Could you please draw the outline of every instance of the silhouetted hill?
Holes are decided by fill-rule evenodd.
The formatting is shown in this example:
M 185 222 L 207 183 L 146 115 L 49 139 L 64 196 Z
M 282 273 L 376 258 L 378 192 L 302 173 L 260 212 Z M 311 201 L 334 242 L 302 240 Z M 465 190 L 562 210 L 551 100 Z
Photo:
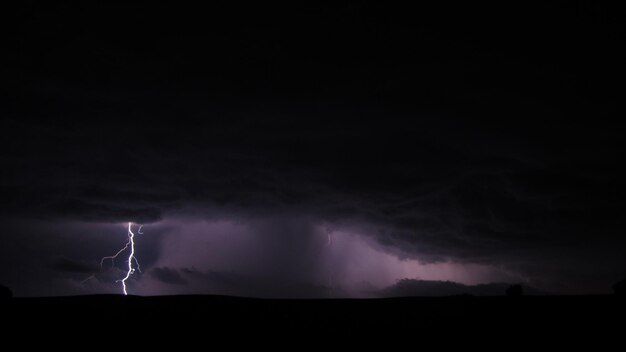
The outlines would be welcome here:
M 395 284 L 386 288 L 380 292 L 382 297 L 407 297 L 430 296 L 454 296 L 463 295 L 486 296 L 503 296 L 511 285 L 507 283 L 494 283 L 474 285 L 466 285 L 449 281 L 434 281 L 424 280 L 402 279 Z M 547 293 L 531 287 L 524 286 L 523 290 L 525 294 L 532 295 L 546 295 Z
M 516 284 L 514 285 L 510 285 L 505 291 L 507 296 L 512 297 L 519 297 L 524 295 L 524 289 L 522 285 L 520 284 Z
M 613 285 L 613 290 L 615 295 L 624 296 L 626 296 L 626 280 L 623 280 L 618 282 Z
M 13 295 L 11 290 L 7 287 L 2 285 L 0 285 L 0 299 L 8 299 L 12 298 Z
M 225 343 L 230 347 L 241 343 L 278 348 L 285 346 L 292 350 L 307 346 L 334 346 L 338 343 L 348 343 L 353 347 L 378 342 L 389 348 L 395 343 L 401 346 L 410 340 L 415 344 L 438 343 L 447 346 L 456 343 L 465 345 L 471 341 L 489 345 L 505 339 L 515 342 L 516 346 L 541 341 L 543 346 L 549 341 L 556 341 L 561 347 L 588 339 L 599 349 L 612 338 L 621 336 L 622 325 L 614 323 L 614 318 L 624 312 L 625 301 L 615 296 L 525 296 L 514 299 L 503 297 L 428 297 L 381 299 L 289 300 L 240 298 L 224 296 L 173 296 L 147 297 L 104 295 L 94 296 L 43 298 L 18 298 L 4 301 L 0 306 L 5 324 L 3 335 L 20 343 L 38 340 L 63 346 L 78 336 L 87 337 L 91 342 L 118 351 L 120 343 L 140 347 L 173 345 L 178 349 L 220 346 Z M 37 338 L 24 340 L 24 333 Z

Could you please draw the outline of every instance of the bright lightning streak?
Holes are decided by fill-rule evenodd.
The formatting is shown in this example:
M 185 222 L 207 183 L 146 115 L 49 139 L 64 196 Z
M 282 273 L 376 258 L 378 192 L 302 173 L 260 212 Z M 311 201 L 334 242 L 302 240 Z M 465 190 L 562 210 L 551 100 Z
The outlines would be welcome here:
M 100 264 L 101 268 L 103 268 L 105 260 L 110 259 L 111 261 L 111 265 L 114 266 L 116 258 L 125 251 L 130 248 L 130 253 L 126 262 L 128 267 L 128 269 L 124 278 L 116 281 L 122 283 L 124 295 L 128 295 L 127 289 L 126 282 L 135 271 L 142 272 L 141 267 L 137 258 L 135 255 L 135 244 L 134 240 L 135 234 L 132 230 L 132 224 L 130 221 L 128 224 L 128 240 L 124 247 L 123 247 L 117 252 L 111 256 L 106 256 L 101 259 Z M 141 224 L 137 230 L 137 234 L 143 234 L 142 230 L 143 226 Z M 84 282 L 90 279 L 96 277 L 93 275 L 88 278 L 84 280 Z M 133 267 L 133 262 L 137 266 Z
M 122 248 L 115 254 L 111 256 L 106 256 L 101 259 L 100 264 L 101 269 L 103 269 L 105 260 L 109 259 L 111 260 L 111 264 L 113 267 L 115 263 L 115 259 L 128 248 L 132 244 L 130 225 L 132 223 L 129 223 L 129 239 L 125 246 Z M 138 260 L 136 256 L 132 256 L 132 258 L 137 266 L 137 271 L 142 272 L 141 267 Z M 143 226 L 144 225 L 140 225 L 139 229 L 137 230 L 137 234 L 143 234 L 142 230 Z
M 125 277 L 118 281 L 122 283 L 124 295 L 128 295 L 127 291 L 126 282 L 134 272 L 135 270 L 132 265 L 134 259 L 136 262 L 136 258 L 134 257 L 135 251 L 134 234 L 131 227 L 132 223 L 128 222 L 128 233 L 129 241 L 125 248 L 127 248 L 129 243 L 131 248 L 130 254 L 128 258 L 128 270 Z

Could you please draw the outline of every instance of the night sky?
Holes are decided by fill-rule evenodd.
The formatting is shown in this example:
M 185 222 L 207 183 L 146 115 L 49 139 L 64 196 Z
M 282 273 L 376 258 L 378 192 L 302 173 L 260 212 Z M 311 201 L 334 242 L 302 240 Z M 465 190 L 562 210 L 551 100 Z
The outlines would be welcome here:
M 16 296 L 68 295 L 121 292 L 118 280 L 124 276 L 124 258 L 100 268 L 100 258 L 113 254 L 127 242 L 127 222 L 145 225 L 136 238 L 138 258 L 143 268 L 128 280 L 129 294 L 147 295 L 199 293 L 265 297 L 375 297 L 413 292 L 446 293 L 452 281 L 464 285 L 459 290 L 482 292 L 491 283 L 519 283 L 545 293 L 610 293 L 611 285 L 626 276 L 624 136 L 623 120 L 626 74 L 624 8 L 599 1 L 449 3 L 445 1 L 418 2 L 412 6 L 335 1 L 331 8 L 304 0 L 285 6 L 212 1 L 200 7 L 172 3 L 124 1 L 46 2 L 21 1 L 12 5 L 3 4 L 1 13 L 3 53 L 0 59 L 0 283 L 11 288 Z

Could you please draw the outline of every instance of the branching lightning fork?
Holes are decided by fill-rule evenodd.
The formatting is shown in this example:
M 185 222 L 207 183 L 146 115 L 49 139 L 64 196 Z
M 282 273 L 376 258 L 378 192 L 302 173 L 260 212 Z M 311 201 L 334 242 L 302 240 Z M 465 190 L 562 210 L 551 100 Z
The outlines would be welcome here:
M 122 248 L 112 256 L 106 256 L 101 259 L 100 264 L 102 269 L 105 261 L 105 260 L 110 259 L 113 267 L 116 258 L 124 252 L 130 248 L 130 253 L 127 260 L 127 271 L 125 277 L 115 282 L 122 282 L 123 291 L 124 295 L 128 295 L 127 289 L 126 282 L 136 270 L 141 273 L 141 268 L 138 260 L 135 254 L 135 244 L 134 240 L 135 234 L 132 230 L 132 224 L 130 221 L 128 224 L 128 240 L 124 247 Z M 137 230 L 137 234 L 143 234 L 142 229 L 143 225 L 140 225 Z

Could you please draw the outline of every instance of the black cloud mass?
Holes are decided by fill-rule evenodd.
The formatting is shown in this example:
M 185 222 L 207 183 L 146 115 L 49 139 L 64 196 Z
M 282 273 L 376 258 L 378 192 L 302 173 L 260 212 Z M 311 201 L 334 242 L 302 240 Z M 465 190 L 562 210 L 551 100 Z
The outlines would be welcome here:
M 3 11 L 4 35 L 8 39 L 1 67 L 0 177 L 1 215 L 13 224 L 22 220 L 47 223 L 155 223 L 178 217 L 201 219 L 283 218 L 280 232 L 267 225 L 256 228 L 260 236 L 286 235 L 270 242 L 279 254 L 261 264 L 287 279 L 304 270 L 315 224 L 359 228 L 376 249 L 426 264 L 448 262 L 490 265 L 545 284 L 545 288 L 567 292 L 604 292 L 626 273 L 623 215 L 625 194 L 623 131 L 615 120 L 623 114 L 623 10 L 599 4 L 468 4 L 457 6 L 422 4 L 413 9 L 343 3 L 331 9 L 312 3 L 276 8 L 265 4 L 237 10 L 221 3 L 195 9 L 153 3 L 97 2 L 86 4 L 40 4 L 28 1 Z M 211 270 L 161 266 L 145 272 L 157 282 L 183 287 Z M 45 264 L 55 272 L 89 273 L 88 258 L 68 259 L 61 252 Z M 15 226 L 1 235 L 6 246 L 23 241 L 21 233 L 35 230 Z M 15 276 L 15 256 L 7 252 L 0 275 L 9 284 Z M 53 239 L 40 239 L 43 247 Z

